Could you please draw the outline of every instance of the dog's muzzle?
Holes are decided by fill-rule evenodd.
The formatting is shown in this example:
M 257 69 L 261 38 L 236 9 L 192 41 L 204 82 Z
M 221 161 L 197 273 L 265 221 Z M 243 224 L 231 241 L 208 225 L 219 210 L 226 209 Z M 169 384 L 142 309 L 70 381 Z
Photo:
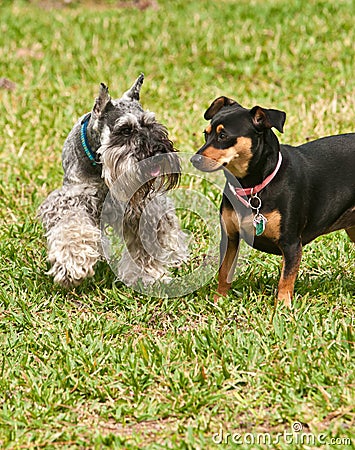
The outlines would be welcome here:
M 194 165 L 193 166 L 199 170 L 207 172 L 212 172 L 218 170 L 222 168 L 222 166 L 215 161 L 200 154 L 195 154 L 190 158 L 190 162 Z
M 197 154 L 196 154 L 191 157 L 190 161 L 197 169 L 203 162 L 203 157 L 201 155 Z

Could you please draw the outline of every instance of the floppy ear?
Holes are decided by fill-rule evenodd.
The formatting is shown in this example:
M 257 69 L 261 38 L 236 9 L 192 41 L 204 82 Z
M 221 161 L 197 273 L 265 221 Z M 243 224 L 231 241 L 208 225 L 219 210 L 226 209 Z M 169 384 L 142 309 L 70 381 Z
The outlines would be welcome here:
M 98 118 L 99 118 L 104 110 L 107 104 L 110 102 L 111 98 L 109 94 L 108 87 L 103 83 L 101 83 L 100 86 L 99 94 L 95 101 L 94 107 L 93 108 L 93 112 L 97 119 Z
M 215 99 L 210 106 L 206 111 L 204 114 L 204 119 L 208 120 L 212 119 L 215 114 L 220 111 L 221 108 L 225 106 L 230 106 L 235 104 L 240 106 L 237 102 L 232 99 L 228 98 L 224 96 L 222 96 Z
M 250 111 L 254 125 L 257 129 L 262 130 L 266 128 L 272 128 L 272 127 L 276 128 L 279 132 L 283 133 L 283 128 L 286 118 L 286 113 L 282 111 L 271 109 L 265 109 L 258 106 L 254 106 Z
M 140 92 L 144 79 L 144 75 L 145 74 L 141 73 L 134 83 L 130 89 L 123 94 L 122 99 L 129 100 L 134 100 L 139 101 L 140 97 Z

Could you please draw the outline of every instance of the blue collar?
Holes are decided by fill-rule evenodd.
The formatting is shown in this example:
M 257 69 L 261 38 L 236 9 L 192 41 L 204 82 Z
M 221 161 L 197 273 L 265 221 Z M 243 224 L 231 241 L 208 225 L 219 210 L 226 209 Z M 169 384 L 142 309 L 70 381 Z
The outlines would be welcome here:
M 93 166 L 96 166 L 97 164 L 94 152 L 91 149 L 88 143 L 87 136 L 87 128 L 91 115 L 90 113 L 86 115 L 82 121 L 81 125 L 80 136 L 81 143 L 85 153 L 90 160 Z

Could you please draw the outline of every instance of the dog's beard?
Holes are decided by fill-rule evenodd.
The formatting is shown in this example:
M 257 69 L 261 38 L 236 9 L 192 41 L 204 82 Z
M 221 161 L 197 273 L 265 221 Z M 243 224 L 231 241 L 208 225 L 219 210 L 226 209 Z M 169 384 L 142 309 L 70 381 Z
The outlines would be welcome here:
M 173 189 L 178 185 L 181 171 L 179 158 L 174 150 L 170 140 L 168 140 L 159 143 L 155 148 L 151 148 L 147 151 L 140 149 L 147 157 L 141 160 L 137 157 L 137 149 L 126 146 L 118 147 L 108 145 L 101 147 L 100 151 L 102 164 L 102 176 L 112 195 L 117 200 L 127 202 L 139 209 L 140 206 L 149 195 L 155 195 Z
M 150 177 L 154 182 L 154 189 L 158 192 L 164 192 L 175 188 L 179 183 L 181 172 L 180 161 L 177 154 L 174 152 L 166 153 L 157 154 L 147 160 L 147 164 L 146 168 L 143 162 L 142 166 L 145 176 Z
M 114 185 L 117 180 L 121 181 L 122 178 L 129 175 L 132 177 L 135 167 L 138 161 L 130 155 L 123 155 L 128 152 L 126 152 L 126 147 L 118 147 L 102 146 L 100 150 L 102 166 L 102 177 L 105 183 L 110 190 Z

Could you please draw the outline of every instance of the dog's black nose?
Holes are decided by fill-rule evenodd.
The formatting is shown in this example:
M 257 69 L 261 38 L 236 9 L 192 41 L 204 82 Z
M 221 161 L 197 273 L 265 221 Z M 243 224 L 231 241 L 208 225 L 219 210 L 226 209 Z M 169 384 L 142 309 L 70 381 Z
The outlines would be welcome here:
M 190 162 L 194 165 L 200 165 L 202 163 L 203 157 L 202 155 L 197 154 L 193 155 L 190 159 Z

